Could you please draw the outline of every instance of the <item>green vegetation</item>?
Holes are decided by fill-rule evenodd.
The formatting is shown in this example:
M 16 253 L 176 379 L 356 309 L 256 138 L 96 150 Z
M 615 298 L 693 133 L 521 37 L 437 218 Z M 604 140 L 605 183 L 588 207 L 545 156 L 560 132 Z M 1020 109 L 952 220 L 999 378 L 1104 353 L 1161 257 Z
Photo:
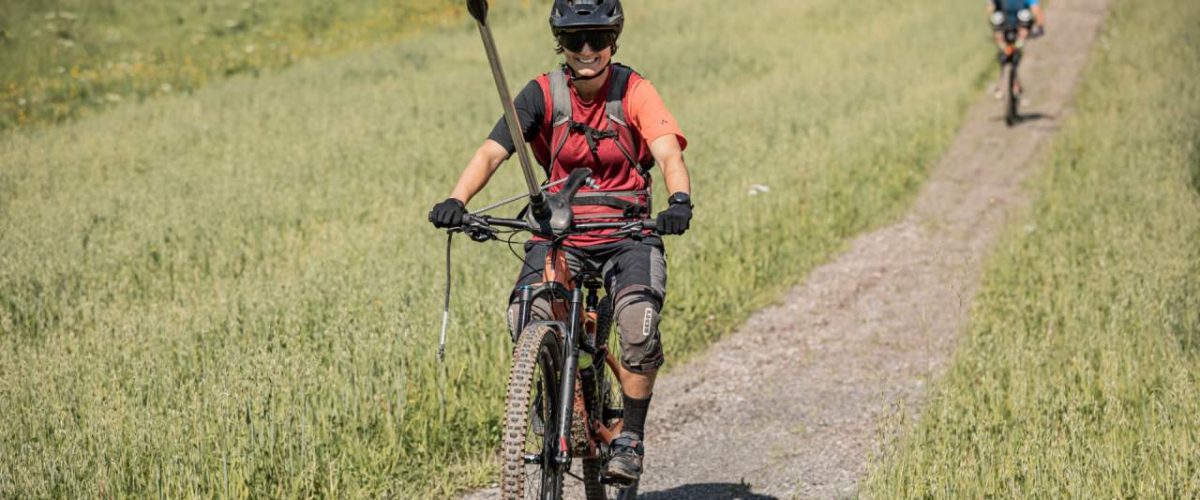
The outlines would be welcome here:
M 186 95 L 163 96 L 55 127 L 13 128 L 0 139 L 0 419 L 0 497 L 85 496 L 436 496 L 491 480 L 510 345 L 501 312 L 518 265 L 505 248 L 456 242 L 454 316 L 445 366 L 435 363 L 445 237 L 427 225 L 425 212 L 446 192 L 499 113 L 493 87 L 475 27 L 462 18 L 448 27 L 369 51 L 300 64 L 256 79 L 242 74 Z M 939 156 L 992 65 L 976 4 L 954 0 L 907 2 L 664 0 L 632 6 L 619 58 L 644 72 L 658 87 L 688 133 L 698 209 L 693 233 L 668 241 L 673 275 L 664 328 L 670 359 L 678 360 L 719 336 L 841 247 L 846 238 L 901 214 L 932 162 Z M 556 63 L 542 5 L 497 7 L 497 34 L 513 87 Z M 519 170 L 509 165 L 493 180 L 484 199 L 520 192 Z M 751 184 L 767 184 L 771 192 L 747 196 Z
M 1200 495 L 1200 271 L 1200 80 L 1200 44 L 1200 4 L 1187 0 L 1119 1 L 1084 80 L 1076 115 L 1056 143 L 1046 171 L 1036 186 L 1039 198 L 1025 222 L 1014 228 L 990 264 L 969 335 L 961 343 L 957 358 L 911 435 L 902 439 L 871 474 L 865 490 L 870 497 L 1021 498 L 1195 498 Z
M 125 101 L 182 92 L 186 94 L 214 79 L 240 73 L 258 74 L 263 70 L 279 68 L 305 58 L 328 55 L 392 41 L 418 27 L 436 22 L 446 23 L 459 16 L 459 2 L 450 0 L 361 0 L 332 2 L 323 0 L 195 0 L 174 1 L 148 0 L 0 0 L 0 130 L 17 125 L 60 121 Z

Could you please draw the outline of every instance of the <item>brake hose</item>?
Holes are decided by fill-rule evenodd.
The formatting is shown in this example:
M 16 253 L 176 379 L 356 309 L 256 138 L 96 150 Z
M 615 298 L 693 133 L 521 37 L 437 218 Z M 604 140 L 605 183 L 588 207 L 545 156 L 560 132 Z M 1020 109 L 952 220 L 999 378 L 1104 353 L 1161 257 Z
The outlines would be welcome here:
M 445 289 L 444 306 L 438 351 L 438 358 L 439 362 L 444 362 L 444 358 L 450 306 L 451 290 L 451 256 L 452 242 L 454 231 L 447 232 L 446 257 L 446 280 Z

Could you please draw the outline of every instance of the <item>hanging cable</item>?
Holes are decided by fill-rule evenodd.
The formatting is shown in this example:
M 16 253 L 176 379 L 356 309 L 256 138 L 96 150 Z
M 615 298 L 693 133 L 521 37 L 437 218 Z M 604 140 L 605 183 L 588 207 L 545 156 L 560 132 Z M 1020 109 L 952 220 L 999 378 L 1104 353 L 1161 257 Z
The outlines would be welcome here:
M 447 235 L 446 254 L 446 277 L 444 306 L 438 352 L 438 358 L 439 362 L 444 362 L 445 348 L 450 306 L 451 290 L 451 257 L 452 241 L 454 232 L 450 231 Z

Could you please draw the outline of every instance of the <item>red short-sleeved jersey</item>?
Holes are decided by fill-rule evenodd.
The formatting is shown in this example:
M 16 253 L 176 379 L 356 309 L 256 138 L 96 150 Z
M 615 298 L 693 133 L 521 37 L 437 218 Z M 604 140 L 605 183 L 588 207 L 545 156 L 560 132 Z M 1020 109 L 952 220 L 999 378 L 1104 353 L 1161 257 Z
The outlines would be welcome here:
M 527 141 L 531 143 L 536 156 L 547 170 L 551 182 L 564 178 L 572 170 L 583 167 L 591 168 L 600 191 L 637 191 L 651 189 L 649 178 L 643 176 L 621 151 L 614 140 L 600 140 L 594 153 L 583 133 L 569 132 L 553 164 L 549 164 L 550 150 L 554 141 L 554 131 L 550 123 L 553 106 L 550 94 L 549 74 L 542 74 L 521 91 L 516 100 L 518 115 Z M 639 163 L 651 162 L 648 143 L 667 135 L 674 135 L 682 148 L 686 148 L 687 141 L 678 123 L 665 105 L 651 82 L 634 73 L 629 78 L 622 106 L 626 121 L 638 142 Z M 610 68 L 608 80 L 592 100 L 584 101 L 570 84 L 572 121 L 602 131 L 610 129 L 605 107 L 613 72 Z M 602 232 L 569 236 L 566 244 L 579 247 L 614 242 L 613 238 L 605 238 Z M 513 152 L 515 148 L 508 133 L 505 122 L 501 118 L 489 137 Z M 583 216 L 599 214 L 610 208 L 594 206 L 576 206 L 575 213 Z M 592 191 L 585 187 L 581 192 Z

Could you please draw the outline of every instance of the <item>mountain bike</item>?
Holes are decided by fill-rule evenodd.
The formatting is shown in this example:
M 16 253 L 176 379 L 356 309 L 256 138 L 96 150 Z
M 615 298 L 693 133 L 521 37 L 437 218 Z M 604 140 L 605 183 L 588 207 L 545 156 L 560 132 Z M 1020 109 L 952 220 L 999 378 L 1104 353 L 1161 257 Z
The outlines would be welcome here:
M 569 266 L 563 236 L 598 229 L 615 229 L 614 237 L 642 238 L 654 232 L 654 220 L 638 220 L 623 222 L 574 222 L 570 206 L 577 191 L 590 180 L 590 169 L 573 170 L 558 193 L 547 194 L 550 216 L 539 221 L 531 217 L 503 218 L 467 213 L 459 230 L 479 242 L 501 240 L 497 235 L 530 232 L 551 239 L 541 282 L 518 290 L 519 317 L 514 320 L 516 336 L 508 383 L 501 447 L 501 490 L 503 498 L 556 500 L 562 497 L 564 478 L 570 476 L 582 481 L 588 500 L 635 499 L 638 484 L 609 484 L 600 476 L 609 454 L 609 445 L 622 428 L 621 379 L 625 372 L 609 347 L 613 311 L 611 299 L 601 295 L 603 284 L 599 271 L 584 268 L 573 274 Z M 532 302 L 539 298 L 550 300 L 552 320 L 531 320 Z M 581 459 L 581 477 L 571 472 L 572 459 Z
M 1018 42 L 1021 28 L 1027 30 L 1026 39 L 1035 39 L 1043 35 L 1044 31 L 1041 26 L 1032 24 L 1033 14 L 1028 10 L 1022 10 L 1011 16 L 1002 12 L 994 12 L 992 21 L 995 26 L 1003 25 L 1003 34 L 1005 45 L 1000 64 L 1002 73 L 1007 67 L 1008 71 L 1007 88 L 1007 98 L 1005 104 L 1005 122 L 1010 128 L 1021 121 L 1019 110 L 1022 92 L 1018 91 L 1019 84 L 1018 71 L 1023 54 L 1023 49 Z
M 1018 79 L 1017 75 L 1019 66 L 1023 53 L 1023 49 L 1017 47 L 1016 43 L 1018 39 L 1018 31 L 1015 27 L 1004 31 L 1004 38 L 1006 42 L 1004 53 L 1005 58 L 1001 64 L 1001 72 L 1008 66 L 1007 93 L 1005 122 L 1010 128 L 1020 121 L 1019 109 L 1020 99 L 1020 94 L 1017 89 L 1018 85 Z

